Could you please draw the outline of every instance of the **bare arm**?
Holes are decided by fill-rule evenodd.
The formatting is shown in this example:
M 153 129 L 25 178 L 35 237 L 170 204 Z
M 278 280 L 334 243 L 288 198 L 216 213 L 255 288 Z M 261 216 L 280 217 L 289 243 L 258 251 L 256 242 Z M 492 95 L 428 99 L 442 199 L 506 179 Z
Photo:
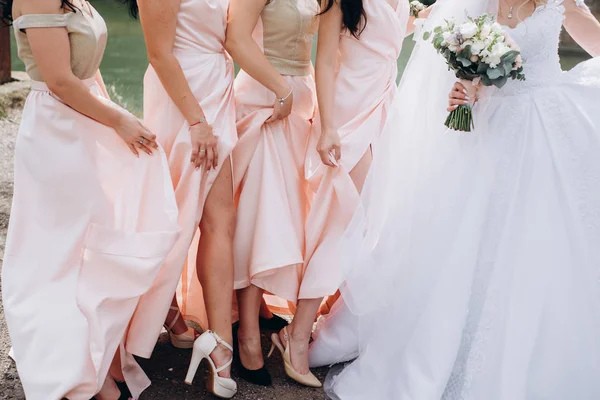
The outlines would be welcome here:
M 582 2 L 578 5 L 579 0 L 565 0 L 564 4 L 566 9 L 564 25 L 566 29 L 576 42 L 593 57 L 600 56 L 600 22 L 596 19 L 587 6 Z
M 192 141 L 192 150 L 191 161 L 197 168 L 204 166 L 207 170 L 217 166 L 217 141 L 212 132 L 212 128 L 206 121 L 205 115 L 199 103 L 191 89 L 180 65 L 173 52 L 180 0 L 139 0 L 140 18 L 147 47 L 149 61 L 156 72 L 167 93 L 189 124 Z
M 319 25 L 319 32 L 317 48 L 316 69 L 316 84 L 322 131 L 317 149 L 324 164 L 333 167 L 341 159 L 340 138 L 333 125 L 335 89 L 335 74 L 338 56 L 339 44 L 342 27 L 342 12 L 336 0 L 330 10 L 321 15 Z M 332 155 L 336 163 L 331 160 Z
M 128 145 L 134 154 L 138 155 L 138 150 L 142 150 L 151 155 L 152 148 L 156 148 L 155 136 L 151 133 L 132 115 L 106 103 L 90 92 L 89 88 L 73 74 L 70 63 L 70 45 L 67 30 L 62 27 L 57 28 L 27 28 L 26 32 L 33 55 L 42 76 L 50 91 L 57 95 L 64 103 L 78 112 L 114 129 Z M 61 2 L 57 0 L 30 0 L 23 3 L 20 10 L 20 15 L 35 14 L 62 14 Z
M 98 70 L 95 77 L 95 80 L 101 92 L 104 97 L 110 100 L 110 96 L 105 85 L 103 78 L 101 74 L 100 70 Z
M 285 79 L 269 62 L 257 44 L 252 37 L 252 33 L 265 6 L 266 0 L 231 0 L 230 4 L 227 37 L 225 44 L 226 49 L 239 66 L 252 77 L 274 93 L 277 98 L 282 99 L 292 92 L 290 86 Z M 289 95 L 282 107 L 277 100 L 274 105 L 274 113 L 270 120 L 275 120 L 287 117 L 290 113 L 292 108 L 293 96 Z

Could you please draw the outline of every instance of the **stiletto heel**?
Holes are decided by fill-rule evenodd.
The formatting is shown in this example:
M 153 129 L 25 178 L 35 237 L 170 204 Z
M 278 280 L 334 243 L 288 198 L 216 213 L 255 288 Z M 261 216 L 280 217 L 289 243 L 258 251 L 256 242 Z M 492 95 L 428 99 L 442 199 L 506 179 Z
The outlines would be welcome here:
M 285 346 L 280 341 L 279 334 L 275 333 L 271 334 L 272 345 L 268 355 L 269 359 L 273 352 L 276 346 L 281 354 L 283 359 L 285 371 L 288 377 L 301 384 L 310 387 L 319 388 L 323 386 L 316 376 L 310 371 L 306 375 L 301 374 L 295 370 L 291 362 L 289 339 L 289 337 L 286 326 L 283 329 L 284 334 Z
M 193 328 L 189 327 L 187 331 L 181 334 L 175 334 L 172 330 L 181 315 L 179 308 L 171 305 L 170 310 L 177 311 L 176 316 L 172 320 L 170 324 L 165 323 L 164 326 L 167 331 L 169 335 L 170 343 L 175 347 L 181 349 L 189 349 L 193 348 L 196 337 L 196 332 Z
M 227 343 L 214 332 L 207 331 L 194 342 L 191 362 L 184 382 L 189 385 L 192 384 L 199 366 L 202 360 L 206 359 L 210 368 L 209 373 L 209 377 L 206 383 L 206 389 L 212 394 L 217 397 L 228 399 L 232 398 L 237 393 L 237 384 L 233 379 L 221 377 L 217 374 L 229 367 L 233 363 L 233 358 L 223 365 L 217 368 L 210 356 L 210 355 L 217 347 L 220 344 L 229 350 L 233 352 L 232 346 Z

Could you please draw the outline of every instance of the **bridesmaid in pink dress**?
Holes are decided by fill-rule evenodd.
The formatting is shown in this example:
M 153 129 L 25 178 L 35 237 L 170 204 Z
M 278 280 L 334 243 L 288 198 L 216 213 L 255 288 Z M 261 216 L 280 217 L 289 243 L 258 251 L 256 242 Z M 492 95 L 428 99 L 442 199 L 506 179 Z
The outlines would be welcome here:
M 178 236 L 177 210 L 166 160 L 153 135 L 134 116 L 110 102 L 98 72 L 107 40 L 106 24 L 88 2 L 51 0 L 16 0 L 1 3 L 0 20 L 13 22 L 18 52 L 32 81 L 16 143 L 14 196 L 2 274 L 3 304 L 17 367 L 27 399 L 112 400 L 124 398 L 115 383 L 125 381 L 136 398 L 150 383 L 132 356 L 123 350 L 124 337 L 140 296 L 147 292 Z
M 152 289 L 140 301 L 129 331 L 127 347 L 130 352 L 143 357 L 150 357 L 180 280 L 181 309 L 185 318 L 197 321 L 206 332 L 194 341 L 194 334 L 189 335 L 174 301 L 175 311 L 167 323 L 174 346 L 194 348 L 186 382 L 191 384 L 201 359 L 208 361 L 212 378 L 207 381 L 207 390 L 218 397 L 229 398 L 236 394 L 237 385 L 230 377 L 232 346 L 231 308 L 233 291 L 233 233 L 235 228 L 231 152 L 237 140 L 233 89 L 234 65 L 224 49 L 228 7 L 228 0 L 147 0 L 138 3 L 150 64 L 144 80 L 144 121 L 156 134 L 167 155 L 179 210 L 179 223 L 182 229 L 181 237 L 168 257 Z
M 322 131 L 314 130 L 307 158 L 307 176 L 316 191 L 306 225 L 306 263 L 295 318 L 289 328 L 292 365 L 301 374 L 309 372 L 308 345 L 314 320 L 324 297 L 334 295 L 342 284 L 338 244 L 359 203 L 361 190 L 373 156 L 377 154 L 377 138 L 383 129 L 389 107 L 392 103 L 396 90 L 397 62 L 405 36 L 412 32 L 409 2 L 405 0 L 385 0 L 339 1 L 329 0 L 324 4 L 319 31 L 316 74 L 321 126 Z
M 243 70 L 236 79 L 237 123 L 239 142 L 234 151 L 234 181 L 238 215 L 234 245 L 235 263 L 235 287 L 238 291 L 240 323 L 238 333 L 239 352 L 242 366 L 241 377 L 257 384 L 270 385 L 272 379 L 264 367 L 259 328 L 259 311 L 264 291 L 272 293 L 292 303 L 296 302 L 301 279 L 304 260 L 304 224 L 309 205 L 308 190 L 304 176 L 304 161 L 313 118 L 316 112 L 316 97 L 311 56 L 312 40 L 317 29 L 319 8 L 317 0 L 232 0 L 226 48 Z

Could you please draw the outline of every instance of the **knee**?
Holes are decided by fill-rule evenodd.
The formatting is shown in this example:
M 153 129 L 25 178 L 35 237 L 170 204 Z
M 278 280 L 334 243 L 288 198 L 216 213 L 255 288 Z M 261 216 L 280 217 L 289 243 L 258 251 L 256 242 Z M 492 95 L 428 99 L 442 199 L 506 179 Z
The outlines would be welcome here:
M 200 224 L 200 229 L 203 235 L 214 235 L 226 240 L 233 240 L 236 222 L 236 212 L 233 203 L 225 202 L 224 203 L 210 204 L 206 204 Z

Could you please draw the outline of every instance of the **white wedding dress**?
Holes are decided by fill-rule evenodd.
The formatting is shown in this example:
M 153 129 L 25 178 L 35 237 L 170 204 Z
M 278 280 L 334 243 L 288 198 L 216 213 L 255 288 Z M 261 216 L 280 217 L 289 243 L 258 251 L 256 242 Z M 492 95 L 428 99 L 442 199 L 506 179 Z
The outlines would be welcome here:
M 412 106 L 405 100 L 387 125 L 386 161 L 374 166 L 363 195 L 366 217 L 357 216 L 342 244 L 344 258 L 354 267 L 342 292 L 350 308 L 341 303 L 318 324 L 310 356 L 313 366 L 359 358 L 331 374 L 325 386 L 332 399 L 351 400 L 600 400 L 600 58 L 589 60 L 567 73 L 561 71 L 558 55 L 559 35 L 563 24 L 592 55 L 600 54 L 600 27 L 581 0 L 550 0 L 509 33 L 521 47 L 527 81 L 508 83 L 503 89 L 486 89 L 475 111 L 475 132 L 461 133 L 436 128 L 442 120 L 408 122 L 410 115 L 418 115 L 425 104 Z M 408 87 L 425 89 L 428 77 L 409 70 Z M 377 234 L 368 238 L 372 225 L 377 226 Z

